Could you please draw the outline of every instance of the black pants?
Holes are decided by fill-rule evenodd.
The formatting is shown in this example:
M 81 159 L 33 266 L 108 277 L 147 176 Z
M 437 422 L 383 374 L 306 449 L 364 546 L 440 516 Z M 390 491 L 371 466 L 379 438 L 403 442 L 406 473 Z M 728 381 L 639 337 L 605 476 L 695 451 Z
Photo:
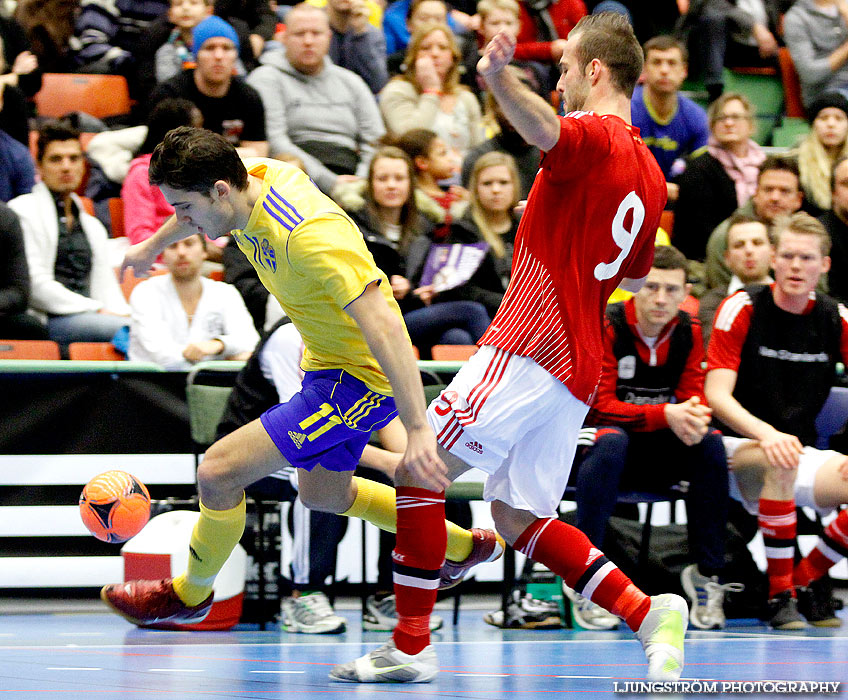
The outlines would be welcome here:
M 599 428 L 595 444 L 581 458 L 574 481 L 577 491 L 577 526 L 596 546 L 602 547 L 607 523 L 615 508 L 619 491 L 643 491 L 664 490 L 684 479 L 690 483 L 686 498 L 689 544 L 701 574 L 715 575 L 724 567 L 725 551 L 725 534 L 728 506 L 728 477 L 725 451 L 718 431 L 710 431 L 698 445 L 685 446 L 670 429 L 646 433 L 629 433 L 618 427 Z

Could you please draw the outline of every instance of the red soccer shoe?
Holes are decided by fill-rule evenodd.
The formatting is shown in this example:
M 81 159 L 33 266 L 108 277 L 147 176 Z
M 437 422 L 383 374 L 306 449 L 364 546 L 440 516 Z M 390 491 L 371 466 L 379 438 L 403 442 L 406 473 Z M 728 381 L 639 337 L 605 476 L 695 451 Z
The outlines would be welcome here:
M 100 596 L 102 600 L 121 616 L 136 625 L 144 627 L 151 626 L 198 623 L 205 619 L 212 607 L 213 597 L 212 593 L 202 602 L 195 606 L 188 606 L 179 599 L 173 587 L 171 577 L 157 581 L 145 580 L 132 581 L 121 584 L 112 584 L 102 587 Z
M 447 559 L 441 568 L 439 588 L 443 590 L 454 587 L 460 583 L 471 568 L 481 563 L 495 561 L 502 555 L 505 549 L 505 543 L 502 537 L 492 529 L 471 528 L 473 539 L 472 552 L 461 562 L 455 562 Z

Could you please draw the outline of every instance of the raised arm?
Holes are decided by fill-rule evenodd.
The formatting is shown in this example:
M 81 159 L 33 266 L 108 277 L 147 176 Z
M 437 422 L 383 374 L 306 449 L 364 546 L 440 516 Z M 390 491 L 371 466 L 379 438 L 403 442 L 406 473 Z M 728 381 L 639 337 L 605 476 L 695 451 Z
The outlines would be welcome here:
M 513 58 L 516 44 L 514 38 L 500 31 L 488 44 L 477 66 L 478 73 L 482 76 L 498 103 L 502 111 L 526 142 L 534 145 L 546 152 L 552 149 L 557 142 L 560 132 L 560 122 L 550 105 L 543 99 L 521 83 L 515 75 L 509 71 L 504 70 Z
M 135 276 L 140 278 L 149 276 L 150 269 L 158 256 L 168 246 L 193 234 L 196 230 L 185 227 L 178 223 L 176 216 L 172 215 L 163 224 L 151 237 L 131 247 L 126 253 L 119 272 L 119 279 L 123 281 L 124 273 L 128 268 L 132 268 Z

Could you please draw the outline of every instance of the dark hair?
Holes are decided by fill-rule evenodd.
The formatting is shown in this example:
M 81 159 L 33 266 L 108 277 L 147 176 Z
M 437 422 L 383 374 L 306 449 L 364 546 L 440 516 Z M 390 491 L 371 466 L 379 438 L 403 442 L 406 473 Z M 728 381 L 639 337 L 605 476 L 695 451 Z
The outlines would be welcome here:
M 217 180 L 225 181 L 237 190 L 246 190 L 248 181 L 247 171 L 234 147 L 222 136 L 205 129 L 183 126 L 169 131 L 161 143 L 154 149 L 149 168 L 149 182 L 153 185 L 164 185 L 182 191 L 209 193 Z
M 136 156 L 152 153 L 155 148 L 164 138 L 168 131 L 179 126 L 194 126 L 194 111 L 198 109 L 191 101 L 181 98 L 167 98 L 162 100 L 154 107 L 149 116 L 147 122 L 148 131 L 144 141 L 136 152 Z
M 652 265 L 653 268 L 664 270 L 674 270 L 679 269 L 684 271 L 684 276 L 687 272 L 688 266 L 688 262 L 683 253 L 673 246 L 669 245 L 655 246 L 654 257 Z
M 417 157 L 427 157 L 432 147 L 433 142 L 439 137 L 436 133 L 428 129 L 416 128 L 405 132 L 398 137 L 393 144 L 408 154 L 413 160 Z
M 576 52 L 579 67 L 581 74 L 592 60 L 597 59 L 609 69 L 613 85 L 628 97 L 632 97 L 635 86 L 642 72 L 644 56 L 642 49 L 627 18 L 618 12 L 602 12 L 582 17 L 572 30 L 574 34 L 579 36 Z
M 769 243 L 773 243 L 771 228 L 768 224 L 758 217 L 742 212 L 737 211 L 728 219 L 727 234 L 727 243 L 729 248 L 729 243 L 730 231 L 737 225 L 752 223 L 757 223 L 762 225 L 766 228 L 766 233 Z
M 664 34 L 653 37 L 644 44 L 643 49 L 645 60 L 647 60 L 648 55 L 651 50 L 662 51 L 667 51 L 672 49 L 676 49 L 680 51 L 683 62 L 688 64 L 688 51 L 685 45 L 673 36 Z
M 830 183 L 830 188 L 831 194 L 835 190 L 836 178 L 836 171 L 839 166 L 844 162 L 848 161 L 848 156 L 842 156 L 835 161 L 833 165 L 831 170 Z
M 41 163 L 48 145 L 53 142 L 74 140 L 79 141 L 80 137 L 80 131 L 71 126 L 69 122 L 62 120 L 46 122 L 38 131 L 37 148 L 37 161 Z
M 375 165 L 379 159 L 394 159 L 403 161 L 407 168 L 410 186 L 408 198 L 402 207 L 400 217 L 401 234 L 399 245 L 400 253 L 406 253 L 412 240 L 418 233 L 419 215 L 415 197 L 416 177 L 414 164 L 411 157 L 401 148 L 394 146 L 383 146 L 375 152 L 370 162 L 364 195 L 367 207 L 374 218 L 379 219 L 377 213 L 378 205 L 374 198 L 373 183 Z
M 773 170 L 786 171 L 794 175 L 800 183 L 800 175 L 797 162 L 794 158 L 780 155 L 771 155 L 764 160 L 759 169 L 758 182 L 763 173 Z

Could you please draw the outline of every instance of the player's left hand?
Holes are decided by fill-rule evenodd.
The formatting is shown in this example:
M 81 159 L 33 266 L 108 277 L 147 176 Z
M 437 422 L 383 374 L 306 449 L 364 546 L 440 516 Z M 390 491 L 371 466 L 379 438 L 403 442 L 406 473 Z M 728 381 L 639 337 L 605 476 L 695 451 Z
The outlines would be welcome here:
M 444 491 L 450 484 L 447 467 L 438 455 L 436 439 L 432 431 L 428 426 L 408 431 L 407 447 L 401 462 L 400 467 L 406 471 L 414 483 L 430 490 L 438 492 Z

